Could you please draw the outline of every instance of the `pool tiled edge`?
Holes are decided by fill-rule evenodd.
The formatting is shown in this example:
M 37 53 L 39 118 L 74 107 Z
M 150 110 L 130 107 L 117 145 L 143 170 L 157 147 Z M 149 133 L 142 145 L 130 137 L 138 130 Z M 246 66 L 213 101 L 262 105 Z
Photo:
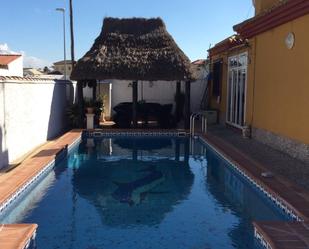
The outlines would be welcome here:
M 309 195 L 306 193 L 298 193 L 297 200 L 290 193 L 298 189 L 282 181 L 277 177 L 271 180 L 262 178 L 261 173 L 265 169 L 260 165 L 258 165 L 236 150 L 231 149 L 222 139 L 221 141 L 210 135 L 205 136 L 199 136 L 201 140 L 211 147 L 215 151 L 232 165 L 238 172 L 249 180 L 254 186 L 258 188 L 277 205 L 294 219 L 296 222 L 263 223 L 259 222 L 254 223 L 255 233 L 256 238 L 266 249 L 296 248 L 292 246 L 286 246 L 282 247 L 282 236 L 298 226 L 297 230 L 301 236 L 294 236 L 291 241 L 284 241 L 289 245 L 302 245 L 303 247 L 296 247 L 302 249 L 309 248 L 309 242 L 304 248 L 302 239 L 305 238 L 305 242 L 309 240 L 309 229 L 307 223 L 302 221 L 309 221 Z M 11 187 L 7 189 L 0 187 L 0 213 L 17 198 L 34 182 L 43 177 L 48 173 L 53 166 L 56 158 L 59 159 L 66 154 L 61 152 L 67 152 L 71 150 L 74 145 L 79 142 L 83 131 L 81 130 L 72 130 L 56 140 L 39 153 L 23 163 L 24 167 L 20 166 L 14 170 L 20 171 L 20 175 L 15 176 L 8 178 L 6 183 Z M 183 130 L 95 130 L 91 131 L 84 131 L 85 135 L 92 138 L 107 136 L 184 136 L 189 135 Z M 19 242 L 24 244 L 22 247 L 5 247 L 5 249 L 13 249 L 17 248 L 24 249 L 30 249 L 33 244 L 37 227 L 36 225 L 32 225 L 32 234 L 29 239 L 27 234 L 21 237 Z M 9 229 L 10 233 L 20 233 L 21 229 L 21 224 L 15 225 L 6 225 L 3 227 L 14 226 Z M 275 226 L 280 227 L 282 235 L 275 237 L 271 236 L 272 230 L 277 228 Z M 0 248 L 5 239 L 0 226 Z M 287 194 L 281 192 L 291 188 L 293 189 Z M 282 224 L 287 224 L 284 231 Z
M 253 161 L 249 161 L 247 157 L 237 150 L 233 150 L 229 145 L 222 140 L 210 135 L 200 136 L 200 139 L 209 146 L 232 165 L 239 173 L 245 177 L 268 196 L 270 198 L 281 208 L 295 219 L 295 222 L 254 222 L 255 237 L 265 249 L 293 249 L 297 248 L 302 249 L 309 249 L 309 227 L 308 223 L 309 217 L 309 194 L 307 197 L 307 192 L 301 195 L 295 191 L 299 189 L 289 182 L 286 187 L 287 182 L 279 177 L 272 179 L 263 179 L 260 174 L 267 169 Z M 302 200 L 294 202 L 297 196 Z M 281 193 L 287 189 L 290 191 L 288 192 Z M 274 237 L 274 231 L 277 230 L 277 232 Z M 282 186 L 284 187 L 282 189 L 278 188 Z
M 48 174 L 53 166 L 56 159 L 60 158 L 70 151 L 74 145 L 80 141 L 82 133 L 82 130 L 73 130 L 68 132 L 59 138 L 52 141 L 46 146 L 44 146 L 40 152 L 31 157 L 26 159 L 22 164 L 8 173 L 9 175 L 3 180 L 4 176 L 0 177 L 1 181 L 0 196 L 0 215 L 16 203 L 23 193 L 30 189 L 31 186 L 38 182 L 47 174 Z M 33 228 L 32 230 L 31 239 L 25 240 L 25 236 L 21 235 L 19 239 L 16 236 L 21 233 L 21 228 L 25 229 L 21 224 L 5 225 L 0 225 L 0 248 L 7 249 L 32 249 L 33 239 L 34 241 L 37 225 L 29 225 Z M 9 234 L 16 238 L 13 243 L 6 244 L 8 239 L 10 239 Z M 18 242 L 19 247 L 15 247 L 17 242 Z M 2 247 L 1 245 L 6 245 L 6 248 Z
M 181 136 L 187 136 L 188 134 L 186 131 L 182 130 L 160 130 L 154 129 L 142 130 L 138 129 L 134 130 L 127 130 L 123 129 L 117 130 L 110 129 L 108 130 L 100 130 L 86 131 L 85 133 L 87 137 L 96 138 L 98 138 L 106 136 L 153 136 L 160 136 L 158 137 L 166 136 L 170 137 Z
M 217 149 L 217 148 L 207 141 L 206 142 L 205 138 L 201 137 L 201 140 L 214 150 L 217 154 L 225 160 L 229 162 L 229 163 L 233 168 L 250 182 L 270 199 L 285 213 L 289 216 L 293 218 L 293 220 L 300 221 L 304 220 L 303 219 L 302 217 L 298 216 L 297 211 L 298 210 L 292 209 L 290 208 L 286 201 L 281 198 L 272 191 L 270 191 L 269 187 L 264 185 L 263 183 L 262 183 L 246 170 L 238 163 L 233 160 L 227 155 L 221 151 Z

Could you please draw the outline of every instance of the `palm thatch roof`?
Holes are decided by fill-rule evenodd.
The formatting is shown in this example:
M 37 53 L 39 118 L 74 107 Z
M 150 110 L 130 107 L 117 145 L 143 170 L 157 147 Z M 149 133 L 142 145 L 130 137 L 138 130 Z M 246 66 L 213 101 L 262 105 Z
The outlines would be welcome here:
M 111 79 L 136 80 L 144 80 L 148 81 L 163 80 L 170 81 L 191 79 L 192 75 L 191 73 L 190 60 L 177 45 L 171 36 L 167 31 L 164 22 L 159 18 L 146 19 L 144 18 L 131 18 L 127 19 L 109 18 L 105 18 L 103 24 L 102 30 L 92 47 L 77 63 L 70 77 L 75 80 L 85 80 L 94 79 L 98 80 Z

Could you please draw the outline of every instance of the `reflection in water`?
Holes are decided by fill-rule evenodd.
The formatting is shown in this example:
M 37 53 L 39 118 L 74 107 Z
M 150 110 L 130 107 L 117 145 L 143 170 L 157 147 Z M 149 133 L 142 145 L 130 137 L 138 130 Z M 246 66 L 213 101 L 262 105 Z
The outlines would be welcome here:
M 144 138 L 134 137 L 129 139 L 125 138 L 117 138 L 112 140 L 112 147 L 104 140 L 94 140 L 90 142 L 89 139 L 80 144 L 77 161 L 80 163 L 74 165 L 73 186 L 74 190 L 82 197 L 93 203 L 102 218 L 103 223 L 112 226 L 126 226 L 134 224 L 141 224 L 146 225 L 159 224 L 167 213 L 172 211 L 174 206 L 186 199 L 189 194 L 194 178 L 188 163 L 188 152 L 187 140 L 181 139 L 172 140 L 169 138 Z M 93 144 L 94 148 L 89 148 L 88 144 Z M 180 160 L 182 153 L 184 160 Z M 112 154 L 116 154 L 115 158 Z M 154 158 L 153 154 L 157 154 Z M 174 153 L 175 157 L 171 157 Z
M 73 184 L 74 188 L 79 195 L 93 203 L 99 212 L 106 225 L 117 226 L 121 225 L 125 226 L 140 223 L 147 225 L 159 223 L 164 218 L 165 214 L 173 210 L 173 206 L 185 199 L 190 192 L 194 177 L 188 165 L 183 162 L 178 162 L 170 160 L 162 160 L 150 162 L 145 162 L 130 160 L 121 160 L 119 161 L 101 163 L 92 161 L 87 162 L 77 169 L 73 177 Z
M 236 223 L 228 233 L 236 248 L 254 248 L 254 244 L 255 242 L 253 236 L 248 236 L 248 232 L 253 234 L 252 220 L 281 220 L 284 215 L 275 208 L 269 200 L 267 200 L 260 194 L 238 174 L 238 173 L 231 169 L 227 162 L 220 159 L 217 155 L 208 150 L 207 155 L 208 166 L 207 167 L 207 189 L 225 209 L 231 210 L 235 216 L 239 217 L 239 223 Z
M 131 206 L 133 205 L 140 204 L 141 200 L 145 198 L 146 194 L 150 193 L 150 191 L 158 185 L 163 181 L 164 181 L 164 176 L 161 171 L 157 170 L 155 166 L 149 168 L 149 174 L 143 177 L 130 182 L 124 183 L 122 183 L 114 181 L 114 182 L 117 186 L 117 188 L 113 193 L 112 195 L 115 200 L 117 200 L 122 203 L 127 203 Z
M 192 248 L 215 249 L 254 249 L 251 220 L 276 219 L 286 219 L 279 211 L 270 205 L 215 154 L 196 140 L 189 145 L 189 139 L 143 138 L 131 138 L 127 139 L 121 138 L 85 139 L 76 150 L 70 153 L 68 159 L 57 162 L 49 188 L 43 188 L 40 201 L 27 206 L 31 208 L 22 212 L 22 223 L 39 223 L 37 242 L 39 249 L 99 249 L 103 248 L 124 249 L 130 248 L 141 249 L 169 248 L 185 249 Z M 189 156 L 189 147 L 193 154 Z

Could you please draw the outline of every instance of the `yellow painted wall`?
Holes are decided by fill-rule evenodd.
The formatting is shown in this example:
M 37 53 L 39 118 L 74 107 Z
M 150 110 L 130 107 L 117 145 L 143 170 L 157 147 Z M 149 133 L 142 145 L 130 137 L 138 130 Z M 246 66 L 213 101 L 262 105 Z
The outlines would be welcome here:
M 246 91 L 245 116 L 245 124 L 247 125 L 251 125 L 252 123 L 253 118 L 254 92 L 254 87 L 255 67 L 255 39 L 253 39 L 249 41 L 248 55 L 248 59 L 247 80 Z
M 304 143 L 309 144 L 309 34 L 308 30 L 309 20 L 309 14 L 293 21 L 261 34 L 252 40 L 256 39 L 255 82 L 253 117 L 253 127 L 261 128 L 289 138 L 295 139 Z M 285 44 L 285 38 L 289 32 L 295 33 L 295 45 L 293 49 L 289 50 Z M 252 80 L 249 84 L 253 86 Z
M 263 11 L 270 8 L 271 7 L 275 4 L 281 1 L 279 0 L 255 0 L 255 13 L 258 14 Z

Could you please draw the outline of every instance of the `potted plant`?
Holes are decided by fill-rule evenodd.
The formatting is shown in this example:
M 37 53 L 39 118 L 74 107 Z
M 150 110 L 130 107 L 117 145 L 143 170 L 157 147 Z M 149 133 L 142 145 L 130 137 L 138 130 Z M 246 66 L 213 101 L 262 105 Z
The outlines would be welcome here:
M 91 99 L 86 99 L 84 104 L 85 106 L 85 108 L 88 114 L 94 114 L 95 106 L 95 104 L 93 100 Z
M 79 125 L 79 117 L 80 111 L 79 113 L 79 108 L 78 104 L 73 104 L 69 106 L 66 111 L 69 122 L 70 128 L 77 128 Z

